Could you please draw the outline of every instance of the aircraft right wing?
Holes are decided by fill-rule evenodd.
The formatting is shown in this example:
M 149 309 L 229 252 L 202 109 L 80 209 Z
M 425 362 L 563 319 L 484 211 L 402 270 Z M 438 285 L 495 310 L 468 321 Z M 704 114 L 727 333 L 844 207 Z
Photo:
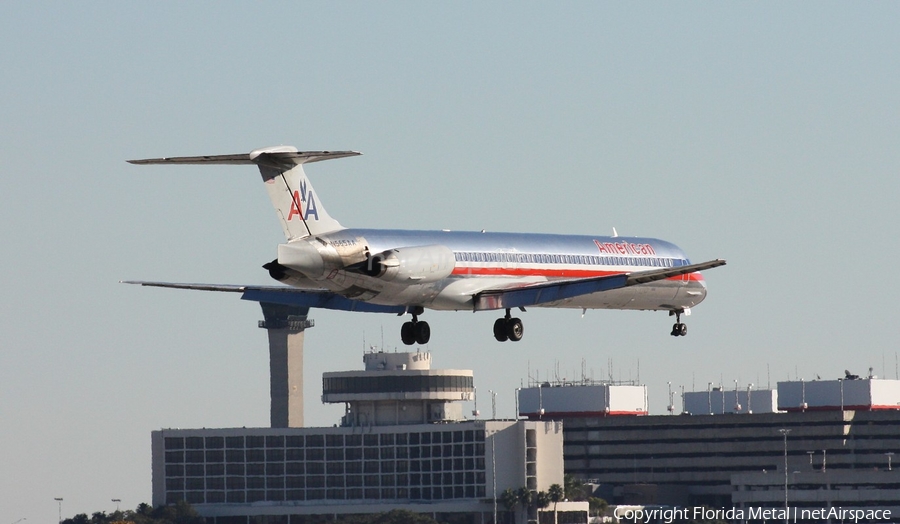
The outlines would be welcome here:
M 388 306 L 375 304 L 349 299 L 335 293 L 323 290 L 308 290 L 279 286 L 256 286 L 180 283 L 141 281 L 121 281 L 121 283 L 153 287 L 224 292 L 242 293 L 241 298 L 243 300 L 307 307 L 348 311 L 402 314 L 406 312 L 406 306 Z
M 700 263 L 676 267 L 571 280 L 544 282 L 506 289 L 485 290 L 474 295 L 474 311 L 534 306 L 598 292 L 607 291 L 661 280 L 726 265 L 726 260 L 717 259 Z

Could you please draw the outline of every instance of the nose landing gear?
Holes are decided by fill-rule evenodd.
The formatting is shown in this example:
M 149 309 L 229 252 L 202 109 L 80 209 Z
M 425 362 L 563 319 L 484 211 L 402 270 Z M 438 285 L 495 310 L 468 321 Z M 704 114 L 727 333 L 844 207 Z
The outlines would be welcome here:
M 411 308 L 412 321 L 405 322 L 401 327 L 401 340 L 406 345 L 418 344 L 423 345 L 428 343 L 430 339 L 430 327 L 427 322 L 418 320 L 418 315 L 423 313 L 424 309 L 420 307 Z
M 681 310 L 674 310 L 670 312 L 670 316 L 675 315 L 676 317 L 676 323 L 672 326 L 671 336 L 687 336 L 687 328 L 686 324 L 680 322 L 680 318 L 681 314 L 685 311 Z
M 505 317 L 496 320 L 493 327 L 493 333 L 496 340 L 502 342 L 508 340 L 513 341 L 517 341 L 521 340 L 524 334 L 524 329 L 522 321 L 518 318 L 511 318 L 510 309 L 506 309 Z

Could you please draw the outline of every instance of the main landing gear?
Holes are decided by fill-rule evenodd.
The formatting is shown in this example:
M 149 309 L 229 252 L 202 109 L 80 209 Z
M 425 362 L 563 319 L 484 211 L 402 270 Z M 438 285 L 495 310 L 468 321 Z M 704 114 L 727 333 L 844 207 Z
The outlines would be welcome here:
M 680 317 L 684 310 L 675 310 L 670 312 L 670 316 L 675 315 L 676 317 L 676 323 L 672 326 L 671 336 L 687 336 L 687 328 L 686 324 L 680 322 Z
M 415 307 L 410 310 L 412 317 L 412 321 L 405 322 L 401 327 L 401 340 L 406 345 L 421 344 L 419 345 L 427 344 L 430 339 L 430 327 L 427 322 L 418 320 L 418 315 L 423 313 L 424 309 L 420 307 Z
M 507 307 L 505 317 L 497 319 L 494 324 L 493 329 L 494 336 L 496 340 L 501 342 L 509 340 L 512 341 L 517 341 L 521 340 L 524 334 L 523 322 L 518 318 L 511 318 L 510 309 Z

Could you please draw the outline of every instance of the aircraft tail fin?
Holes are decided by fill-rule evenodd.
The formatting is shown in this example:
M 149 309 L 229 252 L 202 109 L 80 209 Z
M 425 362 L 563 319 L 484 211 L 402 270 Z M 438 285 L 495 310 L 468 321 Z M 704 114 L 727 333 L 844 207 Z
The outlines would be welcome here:
M 160 158 L 128 161 L 133 164 L 225 164 L 229 165 L 246 164 L 254 164 L 258 166 L 270 198 L 278 216 L 288 241 L 342 229 L 340 223 L 329 215 L 318 198 L 302 167 L 303 164 L 325 160 L 360 155 L 355 151 L 321 151 L 301 152 L 290 146 L 274 146 L 255 150 L 247 154 Z

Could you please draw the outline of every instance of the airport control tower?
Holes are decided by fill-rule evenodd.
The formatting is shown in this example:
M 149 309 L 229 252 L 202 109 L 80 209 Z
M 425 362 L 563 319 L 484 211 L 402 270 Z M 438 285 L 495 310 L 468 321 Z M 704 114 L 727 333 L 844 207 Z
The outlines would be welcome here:
M 326 403 L 346 403 L 346 412 L 340 423 L 345 427 L 356 427 L 417 424 L 460 421 L 464 419 L 460 402 L 472 400 L 474 390 L 472 370 L 431 370 L 431 352 L 408 352 L 392 353 L 373 351 L 365 354 L 363 360 L 366 368 L 362 371 L 329 372 L 323 374 L 323 390 L 322 401 Z

